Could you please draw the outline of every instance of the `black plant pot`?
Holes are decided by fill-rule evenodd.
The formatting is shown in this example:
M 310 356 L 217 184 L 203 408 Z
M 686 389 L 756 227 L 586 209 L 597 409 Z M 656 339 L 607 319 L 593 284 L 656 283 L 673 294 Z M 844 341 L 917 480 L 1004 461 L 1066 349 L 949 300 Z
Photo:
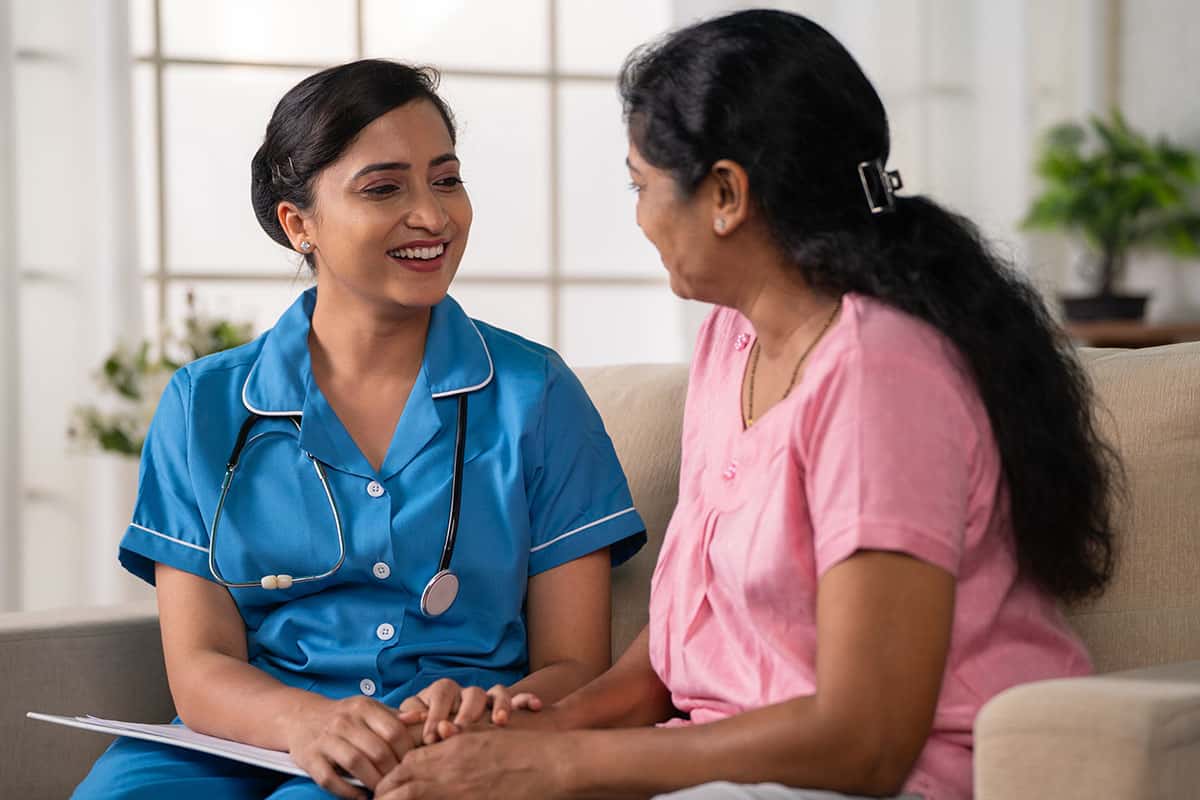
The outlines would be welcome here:
M 1146 304 L 1149 299 L 1147 295 L 1097 295 L 1082 297 L 1073 297 L 1059 296 L 1066 319 L 1075 322 L 1081 322 L 1107 320 L 1140 320 L 1144 318 Z

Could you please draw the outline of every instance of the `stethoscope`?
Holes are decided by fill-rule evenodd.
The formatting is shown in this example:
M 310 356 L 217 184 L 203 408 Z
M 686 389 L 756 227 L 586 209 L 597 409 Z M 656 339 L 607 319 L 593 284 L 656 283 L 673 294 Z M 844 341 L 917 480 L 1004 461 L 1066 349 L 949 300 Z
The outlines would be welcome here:
M 338 557 L 333 566 L 323 573 L 296 578 L 288 574 L 264 575 L 258 582 L 232 582 L 225 579 L 217 567 L 216 560 L 218 527 L 224 504 L 250 432 L 256 422 L 267 417 L 252 412 L 242 425 L 229 458 L 210 532 L 209 569 L 216 581 L 227 588 L 289 589 L 296 584 L 322 580 L 336 573 L 344 564 L 346 551 L 342 521 L 322 463 L 310 453 L 306 452 L 322 485 L 331 510 L 338 541 Z M 440 616 L 452 605 L 458 594 L 460 582 L 456 574 L 450 569 L 460 514 L 467 419 L 467 393 L 459 394 L 449 520 L 438 570 L 425 586 L 420 601 L 421 612 L 432 617 Z M 285 415 L 299 432 L 301 425 L 301 414 Z

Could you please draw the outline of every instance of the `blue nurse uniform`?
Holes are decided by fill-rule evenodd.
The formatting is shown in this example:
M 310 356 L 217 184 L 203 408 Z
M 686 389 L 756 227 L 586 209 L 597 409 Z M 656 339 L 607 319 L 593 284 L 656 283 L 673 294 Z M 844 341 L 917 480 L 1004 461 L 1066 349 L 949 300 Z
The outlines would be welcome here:
M 345 561 L 330 577 L 284 589 L 230 588 L 246 626 L 249 662 L 289 685 L 338 698 L 362 693 L 394 706 L 443 676 L 465 685 L 511 684 L 529 672 L 524 602 L 529 577 L 608 546 L 614 566 L 632 556 L 645 542 L 644 527 L 601 419 L 573 374 L 552 350 L 472 319 L 448 296 L 432 310 L 422 366 L 380 470 L 372 469 L 313 380 L 307 343 L 316 289 L 303 293 L 271 330 L 244 346 L 198 360 L 178 370 L 164 393 L 143 448 L 138 497 L 133 518 L 120 546 L 121 563 L 152 584 L 157 561 L 211 580 L 209 533 L 230 451 L 241 425 L 251 412 L 268 417 L 255 425 L 225 503 L 213 558 L 226 582 L 258 582 L 263 575 L 316 576 L 326 572 L 339 560 L 338 536 L 325 491 L 306 453 L 322 462 L 344 527 Z M 263 784 L 288 796 L 326 796 L 316 785 L 269 774 L 163 746 L 118 739 L 77 790 L 76 797 L 136 797 L 142 783 L 156 796 L 169 789 L 180 800 L 197 793 L 264 796 Z M 438 567 L 449 517 L 458 397 L 466 393 L 468 408 L 461 513 L 452 565 L 462 584 L 456 602 L 441 617 L 429 618 L 420 609 L 421 592 Z M 300 415 L 299 431 L 286 415 Z

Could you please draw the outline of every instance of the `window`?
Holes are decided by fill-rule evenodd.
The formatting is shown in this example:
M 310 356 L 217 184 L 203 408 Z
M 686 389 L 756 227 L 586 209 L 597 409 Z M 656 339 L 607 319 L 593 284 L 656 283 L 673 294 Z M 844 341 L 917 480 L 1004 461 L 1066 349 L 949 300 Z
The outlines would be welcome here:
M 199 4 L 185 0 L 139 0 L 131 5 L 131 33 L 135 62 L 133 82 L 145 318 L 153 336 L 178 328 L 190 290 L 199 308 L 254 321 L 257 331 L 269 326 L 310 279 L 297 258 L 263 235 L 246 198 L 249 164 L 276 101 L 297 81 L 321 68 L 361 57 L 380 57 L 436 66 L 442 71 L 442 91 L 460 122 L 459 149 L 476 214 L 469 245 L 452 292 L 472 315 L 556 347 L 571 364 L 683 360 L 690 350 L 680 302 L 669 293 L 657 255 L 633 224 L 633 202 L 622 167 L 626 144 L 614 79 L 628 50 L 669 27 L 670 3 L 629 1 L 597 3 L 527 0 L 412 4 L 378 0 L 223 0 Z

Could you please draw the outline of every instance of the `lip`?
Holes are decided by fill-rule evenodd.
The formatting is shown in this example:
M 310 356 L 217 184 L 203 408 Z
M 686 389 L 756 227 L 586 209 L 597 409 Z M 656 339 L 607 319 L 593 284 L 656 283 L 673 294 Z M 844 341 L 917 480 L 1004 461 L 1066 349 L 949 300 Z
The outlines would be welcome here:
M 409 248 L 445 246 L 443 253 L 434 259 L 423 260 L 417 259 L 403 259 L 387 256 L 394 263 L 410 271 L 421 273 L 432 273 L 437 272 L 444 266 L 447 253 L 449 252 L 450 240 L 416 240 L 389 249 L 389 251 Z

